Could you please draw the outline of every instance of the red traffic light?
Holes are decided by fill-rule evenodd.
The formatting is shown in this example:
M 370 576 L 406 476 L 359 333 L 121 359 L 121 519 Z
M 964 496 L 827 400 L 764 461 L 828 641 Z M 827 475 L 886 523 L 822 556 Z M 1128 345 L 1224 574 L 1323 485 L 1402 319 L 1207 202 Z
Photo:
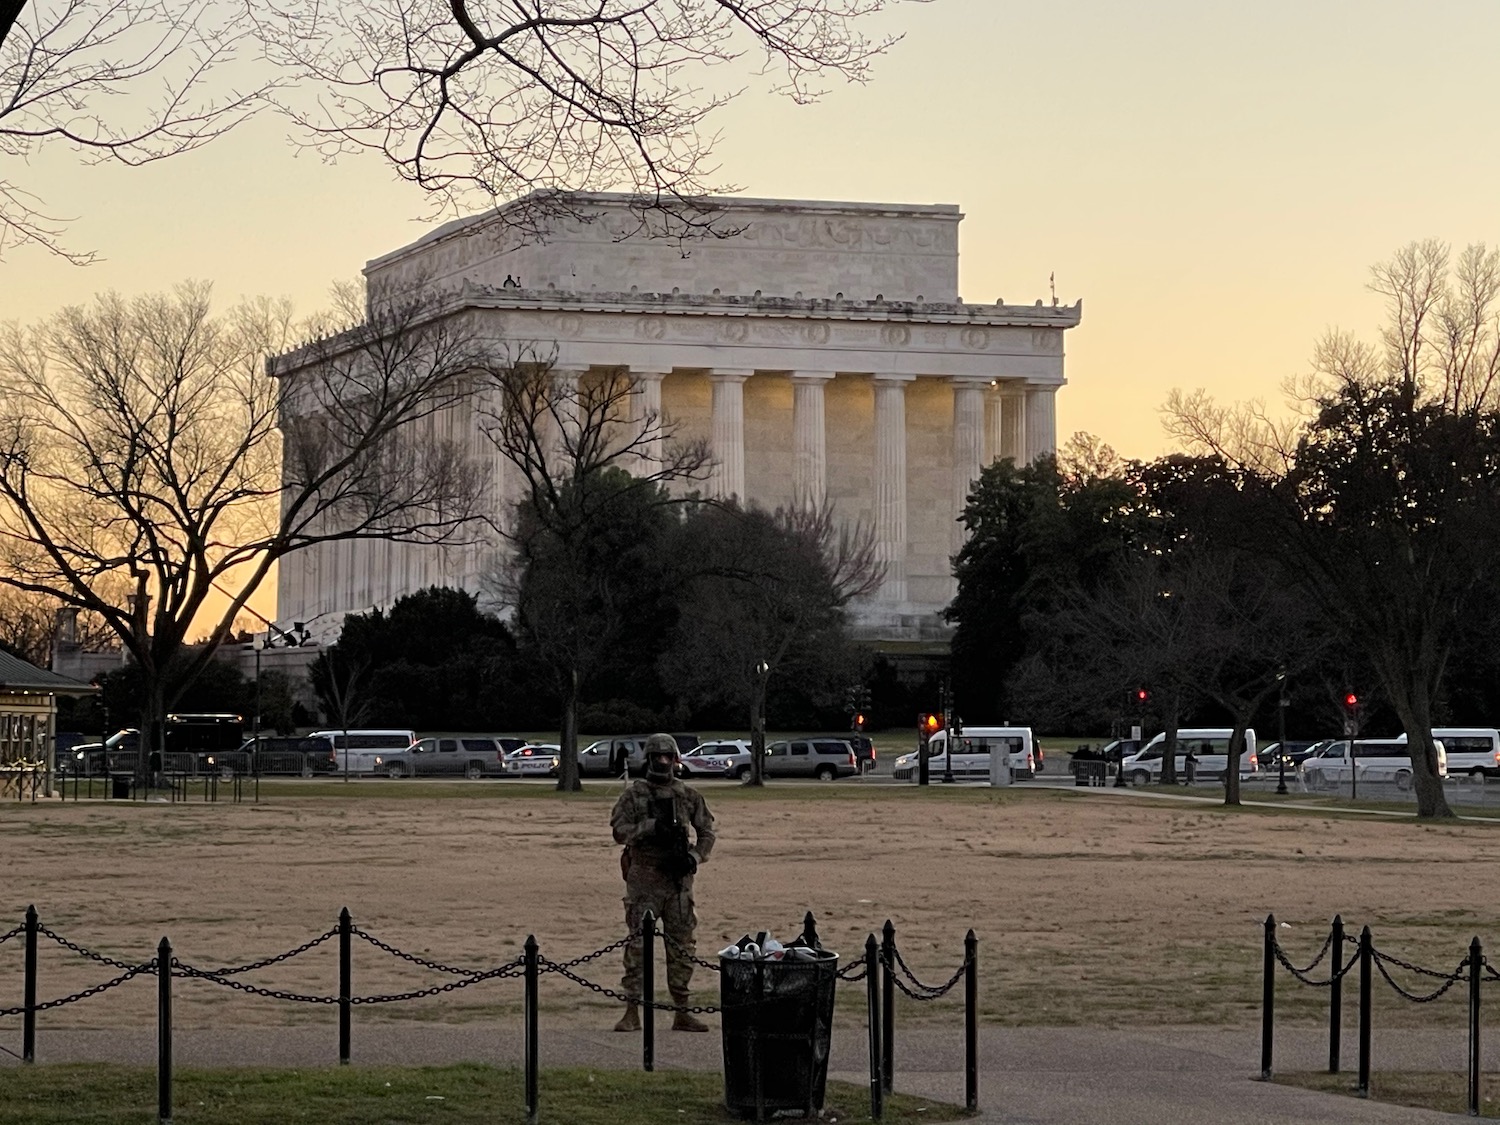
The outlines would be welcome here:
M 1357 696 L 1354 692 L 1349 692 L 1343 697 L 1343 702 L 1346 708 L 1352 709 L 1356 707 L 1359 701 Z
M 1148 701 L 1150 697 L 1150 692 L 1146 689 L 1142 688 L 1135 691 L 1135 698 L 1138 703 L 1144 703 Z
M 865 715 L 861 713 L 857 713 L 854 718 L 854 729 L 857 731 L 862 731 L 866 721 Z
M 919 716 L 919 727 L 923 734 L 928 735 L 933 734 L 942 728 L 942 719 L 938 714 L 925 713 Z

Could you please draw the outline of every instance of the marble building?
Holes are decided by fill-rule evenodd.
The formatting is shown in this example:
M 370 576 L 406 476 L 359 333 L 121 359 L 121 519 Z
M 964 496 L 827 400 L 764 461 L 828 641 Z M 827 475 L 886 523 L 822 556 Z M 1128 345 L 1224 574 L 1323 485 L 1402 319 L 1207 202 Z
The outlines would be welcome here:
M 888 573 L 882 588 L 854 613 L 861 633 L 877 640 L 943 636 L 940 613 L 953 594 L 950 558 L 962 541 L 957 515 L 980 468 L 995 458 L 1029 460 L 1056 449 L 1055 397 L 1064 380 L 1064 332 L 1080 323 L 1082 305 L 965 303 L 958 293 L 959 207 L 735 198 L 716 200 L 735 236 L 689 242 L 628 236 L 638 223 L 623 195 L 576 196 L 576 213 L 552 220 L 542 236 L 521 237 L 496 213 L 455 221 L 366 265 L 371 290 L 419 283 L 443 288 L 487 336 L 554 355 L 554 378 L 587 378 L 590 370 L 627 368 L 646 409 L 660 410 L 684 437 L 707 437 L 716 460 L 707 491 L 768 507 L 828 498 L 841 518 L 871 524 Z M 340 543 L 301 552 L 280 563 L 278 619 L 304 621 L 334 634 L 345 612 L 362 611 L 434 583 L 476 588 L 489 557 L 481 546 L 441 549 L 379 543 Z M 459 408 L 434 421 L 436 431 L 490 458 L 496 505 L 514 492 L 506 467 L 486 446 L 470 411 Z

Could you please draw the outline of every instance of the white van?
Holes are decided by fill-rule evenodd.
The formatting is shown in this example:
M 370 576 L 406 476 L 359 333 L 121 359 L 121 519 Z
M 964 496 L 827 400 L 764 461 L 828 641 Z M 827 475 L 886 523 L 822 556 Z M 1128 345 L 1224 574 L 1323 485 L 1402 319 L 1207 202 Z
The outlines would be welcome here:
M 1008 751 L 1012 777 L 1031 778 L 1037 773 L 1033 734 L 1030 728 L 1003 727 L 999 728 L 965 727 L 953 757 L 952 771 L 955 777 L 990 780 L 992 747 Z M 926 752 L 929 760 L 929 778 L 941 778 L 947 770 L 947 731 L 939 731 L 929 738 Z M 896 779 L 914 779 L 918 776 L 919 758 L 914 752 L 897 758 L 893 768 Z
M 1304 760 L 1300 767 L 1304 784 L 1310 789 L 1347 786 L 1356 775 L 1359 782 L 1377 782 L 1393 784 L 1400 790 L 1410 789 L 1412 782 L 1412 765 L 1406 735 L 1391 739 L 1358 739 L 1351 754 L 1349 740 L 1336 741 Z M 1439 778 L 1446 777 L 1448 772 L 1445 741 L 1435 740 Z
M 1500 777 L 1500 730 L 1486 728 L 1433 728 L 1433 738 L 1441 741 L 1446 751 L 1447 772 L 1449 776 L 1466 775 L 1473 777 Z
M 1229 745 L 1233 732 L 1230 728 L 1192 728 L 1178 730 L 1176 746 L 1176 775 L 1184 778 L 1186 755 L 1190 749 L 1196 759 L 1196 777 L 1203 779 L 1222 779 L 1227 769 Z M 1125 758 L 1120 767 L 1129 783 L 1139 785 L 1160 781 L 1165 738 L 1164 732 L 1155 736 L 1138 752 Z M 1256 734 L 1252 728 L 1244 732 L 1244 748 L 1239 761 L 1239 780 L 1247 780 L 1255 775 L 1258 769 Z
M 390 753 L 404 751 L 417 742 L 415 731 L 394 729 L 349 729 L 346 746 L 345 731 L 337 729 L 312 732 L 308 737 L 329 739 L 333 743 L 338 773 L 372 774 L 383 770 L 383 756 Z

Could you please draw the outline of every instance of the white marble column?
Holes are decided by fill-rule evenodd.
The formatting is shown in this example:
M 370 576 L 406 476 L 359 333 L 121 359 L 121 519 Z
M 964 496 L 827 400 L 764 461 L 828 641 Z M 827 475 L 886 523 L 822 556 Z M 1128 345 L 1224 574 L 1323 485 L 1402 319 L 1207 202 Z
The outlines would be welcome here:
M 631 377 L 635 385 L 632 397 L 632 420 L 638 434 L 648 425 L 652 431 L 639 449 L 639 460 L 642 472 L 649 475 L 660 471 L 662 466 L 663 448 L 661 436 L 662 418 L 662 382 L 668 372 L 664 370 L 644 370 L 631 368 Z
M 985 392 L 984 452 L 983 463 L 987 466 L 1002 458 L 1003 430 L 1003 404 L 996 381 L 992 380 Z
M 571 453 L 567 450 L 570 442 L 576 447 L 579 439 L 580 414 L 578 396 L 583 368 L 554 366 L 549 373 L 553 382 L 555 409 L 558 421 L 548 423 L 552 430 L 549 460 L 553 474 L 571 475 Z
M 906 387 L 915 376 L 875 374 L 873 382 L 875 426 L 874 461 L 874 509 L 877 559 L 885 566 L 885 578 L 876 596 L 879 601 L 904 604 L 908 599 L 906 568 L 907 542 L 907 442 L 905 400 Z
M 745 491 L 743 384 L 753 371 L 745 369 L 716 369 L 708 372 L 712 388 L 712 450 L 716 463 L 710 482 L 710 494 L 719 500 L 738 496 L 743 502 Z
M 970 488 L 982 470 L 985 411 L 985 396 L 989 381 L 953 379 L 954 404 L 952 451 L 952 480 L 953 514 L 956 521 L 965 508 Z M 961 545 L 966 533 L 961 525 L 955 522 L 953 534 L 955 547 Z
M 1056 430 L 1055 405 L 1056 385 L 1032 385 L 1027 387 L 1026 400 L 1025 442 L 1027 464 L 1042 456 L 1056 453 Z
M 1024 384 L 1015 380 L 1002 382 L 999 395 L 1002 417 L 1000 445 L 1000 457 L 1011 459 L 1018 467 L 1026 464 L 1026 405 Z
M 827 493 L 826 462 L 825 386 L 834 376 L 834 372 L 791 372 L 793 391 L 793 500 L 798 506 L 816 508 L 824 502 Z

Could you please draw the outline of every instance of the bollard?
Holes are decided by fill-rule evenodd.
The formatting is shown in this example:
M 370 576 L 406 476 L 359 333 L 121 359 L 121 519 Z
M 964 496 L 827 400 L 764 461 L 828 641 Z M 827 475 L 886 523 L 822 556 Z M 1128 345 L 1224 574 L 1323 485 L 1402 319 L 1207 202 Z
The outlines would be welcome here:
M 1480 1018 L 1481 968 L 1483 964 L 1482 946 L 1477 936 L 1471 942 L 1468 961 L 1469 979 L 1469 1050 L 1468 1089 L 1468 1112 L 1470 1116 L 1478 1116 L 1480 1112 Z
M 891 920 L 887 919 L 883 927 L 881 952 L 883 965 L 881 1019 L 882 1042 L 882 1086 L 885 1093 L 893 1092 L 894 1056 L 895 928 Z
M 352 919 L 349 910 L 345 906 L 339 913 L 339 1065 L 348 1065 L 351 1058 L 351 1003 L 352 981 Z
M 158 994 L 158 1118 L 160 1125 L 170 1125 L 172 1118 L 172 1004 L 171 993 L 172 971 L 172 947 L 165 936 L 159 942 L 157 960 Z
M 654 997 L 654 959 L 655 917 L 654 912 L 648 909 L 643 915 L 640 928 L 640 937 L 642 948 L 642 971 L 641 984 L 643 1069 L 648 1072 L 654 1071 L 654 1028 L 655 1018 Z
M 882 1067 L 881 1052 L 880 973 L 879 951 L 875 937 L 872 932 L 867 938 L 865 949 L 868 1019 L 868 1032 L 870 1059 L 870 1094 L 871 1116 L 873 1120 L 881 1120 L 883 1112 Z
M 1344 930 L 1341 914 L 1333 918 L 1330 951 L 1332 962 L 1330 968 L 1330 1021 L 1329 1074 L 1339 1073 L 1340 1063 L 1342 1009 L 1342 978 L 1340 974 L 1343 964 Z
M 527 1125 L 536 1125 L 538 1118 L 538 1030 L 539 966 L 538 945 L 534 936 L 529 934 L 524 946 L 524 1094 Z
M 978 1008 L 978 989 L 977 938 L 973 930 L 969 928 L 965 940 L 965 1045 L 966 1107 L 971 1114 L 977 1112 L 978 1103 L 977 1018 Z
M 1275 931 L 1276 923 L 1273 914 L 1268 914 L 1264 924 L 1263 957 L 1262 1038 L 1261 1063 L 1261 1080 L 1269 1080 L 1271 1076 L 1273 1051 L 1274 1019 L 1274 1005 Z
M 1371 997 L 1373 946 L 1370 928 L 1367 924 L 1362 930 L 1359 942 L 1359 1052 L 1357 1092 L 1360 1097 L 1368 1097 L 1370 1081 L 1371 1027 Z
M 36 1020 L 38 915 L 34 905 L 29 905 L 25 915 L 23 1003 L 25 1010 L 23 1016 L 23 1041 L 22 1062 L 35 1063 L 35 1030 Z

